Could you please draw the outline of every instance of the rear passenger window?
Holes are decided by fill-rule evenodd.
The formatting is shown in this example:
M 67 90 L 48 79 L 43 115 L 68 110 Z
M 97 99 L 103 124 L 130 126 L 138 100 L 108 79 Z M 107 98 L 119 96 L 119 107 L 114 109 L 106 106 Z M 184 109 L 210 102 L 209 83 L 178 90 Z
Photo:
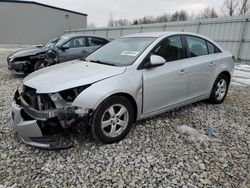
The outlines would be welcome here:
M 104 39 L 93 37 L 92 37 L 87 38 L 89 39 L 89 46 L 99 46 L 104 45 L 108 43 L 109 42 Z
M 207 41 L 207 43 L 209 54 L 220 53 L 221 51 L 214 45 Z
M 204 39 L 196 37 L 190 36 L 186 36 L 186 38 L 190 54 L 191 57 L 196 57 L 206 55 L 208 54 L 208 49 L 206 43 L 206 41 Z
M 166 62 L 174 61 L 176 60 L 183 59 L 184 55 L 184 50 L 182 44 L 182 42 L 180 36 L 172 36 L 174 37 L 169 37 L 162 42 L 152 53 L 153 54 L 158 55 L 162 57 L 166 60 Z

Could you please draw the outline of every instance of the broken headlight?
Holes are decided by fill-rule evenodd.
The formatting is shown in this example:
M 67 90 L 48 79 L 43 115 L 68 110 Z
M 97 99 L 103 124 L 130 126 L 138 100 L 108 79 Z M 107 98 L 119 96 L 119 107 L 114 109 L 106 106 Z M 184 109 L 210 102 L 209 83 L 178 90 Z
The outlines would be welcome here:
M 90 86 L 91 85 L 84 85 L 86 86 L 82 86 L 71 89 L 66 90 L 59 92 L 60 96 L 66 101 L 69 102 L 73 102 L 80 93 L 84 90 Z

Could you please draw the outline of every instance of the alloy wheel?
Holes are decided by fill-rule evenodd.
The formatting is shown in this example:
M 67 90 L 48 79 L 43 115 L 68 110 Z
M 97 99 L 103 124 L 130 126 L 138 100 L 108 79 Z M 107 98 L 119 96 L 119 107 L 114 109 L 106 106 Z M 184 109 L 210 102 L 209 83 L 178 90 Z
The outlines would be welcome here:
M 226 80 L 222 79 L 217 83 L 215 94 L 216 95 L 216 99 L 220 101 L 221 100 L 223 99 L 226 94 L 227 88 L 227 84 Z
M 120 104 L 115 104 L 108 108 L 104 113 L 102 117 L 101 126 L 101 128 L 104 134 L 109 137 L 116 137 L 122 134 L 125 129 L 127 128 L 129 121 L 129 115 L 128 111 L 126 107 Z

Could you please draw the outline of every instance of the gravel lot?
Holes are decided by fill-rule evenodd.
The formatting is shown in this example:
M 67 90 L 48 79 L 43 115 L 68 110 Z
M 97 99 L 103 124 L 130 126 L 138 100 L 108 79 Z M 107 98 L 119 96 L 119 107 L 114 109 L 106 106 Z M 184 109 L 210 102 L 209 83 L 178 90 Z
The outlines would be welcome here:
M 119 143 L 111 145 L 103 145 L 95 141 L 90 137 L 76 137 L 76 147 L 63 151 L 48 151 L 35 148 L 23 144 L 10 126 L 9 108 L 14 90 L 22 79 L 11 75 L 6 66 L 6 57 L 12 50 L 16 50 L 21 46 L 0 46 L 0 95 L 1 99 L 0 108 L 0 187 L 98 187 L 197 187 L 249 187 L 250 181 L 249 171 L 250 167 L 250 89 L 246 76 L 250 76 L 250 70 L 244 65 L 237 66 L 237 73 L 226 100 L 223 105 L 211 105 L 204 102 L 200 102 L 159 116 L 136 123 L 128 137 Z M 177 128 L 182 125 L 187 125 L 196 129 L 202 133 L 206 133 L 209 128 L 215 129 L 217 140 L 210 142 L 199 142 L 180 133 Z

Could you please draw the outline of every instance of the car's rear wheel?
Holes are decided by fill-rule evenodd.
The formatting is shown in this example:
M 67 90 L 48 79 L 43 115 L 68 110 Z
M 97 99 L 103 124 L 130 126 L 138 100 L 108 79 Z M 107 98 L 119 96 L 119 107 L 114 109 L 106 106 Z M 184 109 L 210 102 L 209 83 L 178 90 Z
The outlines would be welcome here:
M 228 75 L 222 74 L 220 75 L 219 75 L 214 84 L 209 100 L 212 104 L 220 104 L 225 100 L 228 90 L 230 81 L 228 77 L 226 76 Z
M 130 130 L 131 129 L 134 118 L 134 111 L 133 107 L 131 103 L 127 98 L 120 96 L 112 96 L 104 101 L 97 109 L 94 113 L 91 121 L 92 133 L 95 139 L 104 143 L 110 144 L 113 143 L 118 142 L 124 138 L 126 137 Z

